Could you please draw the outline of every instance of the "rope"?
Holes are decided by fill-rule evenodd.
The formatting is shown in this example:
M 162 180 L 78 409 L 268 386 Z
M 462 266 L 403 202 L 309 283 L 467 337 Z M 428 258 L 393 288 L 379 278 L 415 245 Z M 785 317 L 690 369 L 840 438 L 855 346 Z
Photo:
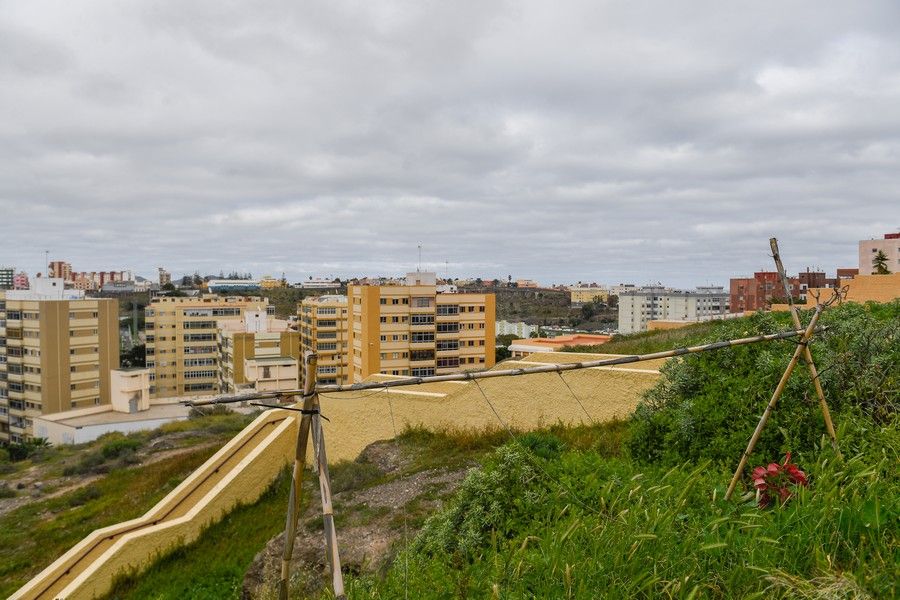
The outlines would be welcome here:
M 408 529 L 407 524 L 408 514 L 406 508 L 406 504 L 404 504 L 402 509 L 403 511 L 403 539 L 404 549 L 403 553 L 404 559 L 403 569 L 404 581 L 404 598 L 408 600 Z M 391 422 L 394 434 L 394 440 L 399 450 L 398 434 L 393 409 L 391 395 L 387 394 Z M 399 479 L 402 487 L 404 477 L 403 470 L 401 466 Z
M 508 433 L 512 442 L 518 446 L 524 453 L 532 465 L 544 476 L 546 481 L 556 485 L 559 490 L 572 501 L 580 506 L 587 511 L 594 514 L 601 514 L 596 509 L 590 506 L 577 497 L 573 491 L 561 481 L 546 471 L 527 447 L 525 447 L 512 431 L 508 424 L 504 421 L 488 398 L 478 380 L 473 380 L 478 388 L 482 396 L 501 425 Z
M 596 423 L 584 405 L 572 389 L 568 383 L 563 376 L 561 371 L 557 371 L 558 376 L 565 385 L 569 391 L 572 396 L 581 408 L 588 418 L 592 425 L 596 425 Z
M 334 396 L 334 394 L 344 394 L 347 392 L 325 392 L 319 393 L 319 397 L 330 397 L 341 400 L 345 400 L 360 399 L 369 397 L 377 394 L 382 392 L 386 392 L 388 388 L 378 388 L 366 394 L 361 394 L 353 396 Z

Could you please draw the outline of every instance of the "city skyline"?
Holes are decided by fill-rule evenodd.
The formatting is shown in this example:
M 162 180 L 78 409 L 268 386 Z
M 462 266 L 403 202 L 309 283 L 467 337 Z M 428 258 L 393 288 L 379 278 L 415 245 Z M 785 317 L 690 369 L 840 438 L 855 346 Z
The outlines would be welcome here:
M 552 282 L 586 280 L 656 282 L 679 286 L 727 282 L 728 277 L 768 267 L 767 239 L 779 237 L 790 269 L 853 267 L 857 241 L 897 230 L 900 158 L 900 7 L 889 1 L 823 9 L 818 3 L 602 5 L 486 2 L 454 7 L 275 3 L 258 12 L 212 2 L 174 3 L 59 5 L 38 1 L 8 5 L 0 16 L 0 112 L 0 214 L 5 215 L 0 260 L 35 274 L 46 250 L 82 269 L 129 268 L 148 277 L 160 265 L 175 273 L 234 269 L 278 276 L 401 274 L 417 266 L 417 244 L 425 245 L 424 267 L 453 276 L 500 274 Z

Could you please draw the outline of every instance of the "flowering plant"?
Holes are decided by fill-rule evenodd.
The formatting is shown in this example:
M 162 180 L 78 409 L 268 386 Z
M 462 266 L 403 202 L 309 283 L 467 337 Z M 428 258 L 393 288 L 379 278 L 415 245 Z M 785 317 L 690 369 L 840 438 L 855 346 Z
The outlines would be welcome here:
M 761 466 L 753 469 L 752 474 L 754 486 L 757 491 L 758 504 L 761 509 L 771 506 L 777 497 L 780 505 L 784 505 L 793 494 L 791 488 L 798 485 L 806 487 L 808 483 L 806 475 L 797 465 L 790 462 L 791 455 L 789 451 L 782 464 L 772 463 L 765 467 Z

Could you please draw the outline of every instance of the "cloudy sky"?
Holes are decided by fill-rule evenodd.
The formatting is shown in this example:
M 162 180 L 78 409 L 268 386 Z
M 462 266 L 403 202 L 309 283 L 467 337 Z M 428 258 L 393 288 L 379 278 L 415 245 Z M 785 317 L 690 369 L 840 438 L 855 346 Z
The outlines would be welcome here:
M 900 2 L 701 1 L 469 2 L 305 2 L 0 0 L 0 261 L 34 272 L 41 269 L 44 249 L 82 270 L 129 268 L 148 276 L 160 265 L 176 273 L 235 269 L 298 279 L 309 275 L 396 274 L 416 267 L 417 244 L 423 244 L 423 266 L 454 276 L 531 277 L 546 283 L 582 280 L 689 285 L 726 282 L 730 275 L 770 267 L 766 240 L 778 235 L 789 268 L 856 266 L 857 241 L 897 230 L 900 220 Z

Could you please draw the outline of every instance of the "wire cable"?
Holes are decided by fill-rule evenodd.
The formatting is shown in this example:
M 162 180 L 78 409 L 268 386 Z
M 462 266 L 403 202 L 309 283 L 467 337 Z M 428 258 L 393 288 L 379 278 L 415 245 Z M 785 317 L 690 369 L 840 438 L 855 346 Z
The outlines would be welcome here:
M 575 495 L 573 491 L 561 481 L 546 471 L 533 454 L 515 435 L 507 423 L 502 419 L 494 406 L 488 398 L 478 380 L 473 380 L 485 401 L 488 405 L 502 427 L 506 430 L 510 437 L 512 442 L 520 448 L 533 466 L 545 477 L 548 482 L 556 485 L 559 490 L 572 501 L 587 511 L 594 514 L 600 514 L 599 511 L 587 504 Z
M 404 599 L 408 600 L 408 526 L 407 524 L 408 516 L 405 502 L 402 508 L 403 514 L 403 540 L 404 548 L 403 552 L 404 562 L 403 566 L 404 586 Z M 387 393 L 387 398 L 389 406 L 389 411 L 392 427 L 394 434 L 394 442 L 399 451 L 398 433 L 396 425 L 391 395 Z M 400 471 L 399 478 L 402 487 L 404 476 L 402 463 L 399 466 Z
M 557 371 L 557 374 L 569 391 L 572 396 L 581 408 L 582 410 L 588 418 L 592 425 L 596 425 L 595 421 L 579 398 L 575 393 L 563 376 L 561 371 Z

